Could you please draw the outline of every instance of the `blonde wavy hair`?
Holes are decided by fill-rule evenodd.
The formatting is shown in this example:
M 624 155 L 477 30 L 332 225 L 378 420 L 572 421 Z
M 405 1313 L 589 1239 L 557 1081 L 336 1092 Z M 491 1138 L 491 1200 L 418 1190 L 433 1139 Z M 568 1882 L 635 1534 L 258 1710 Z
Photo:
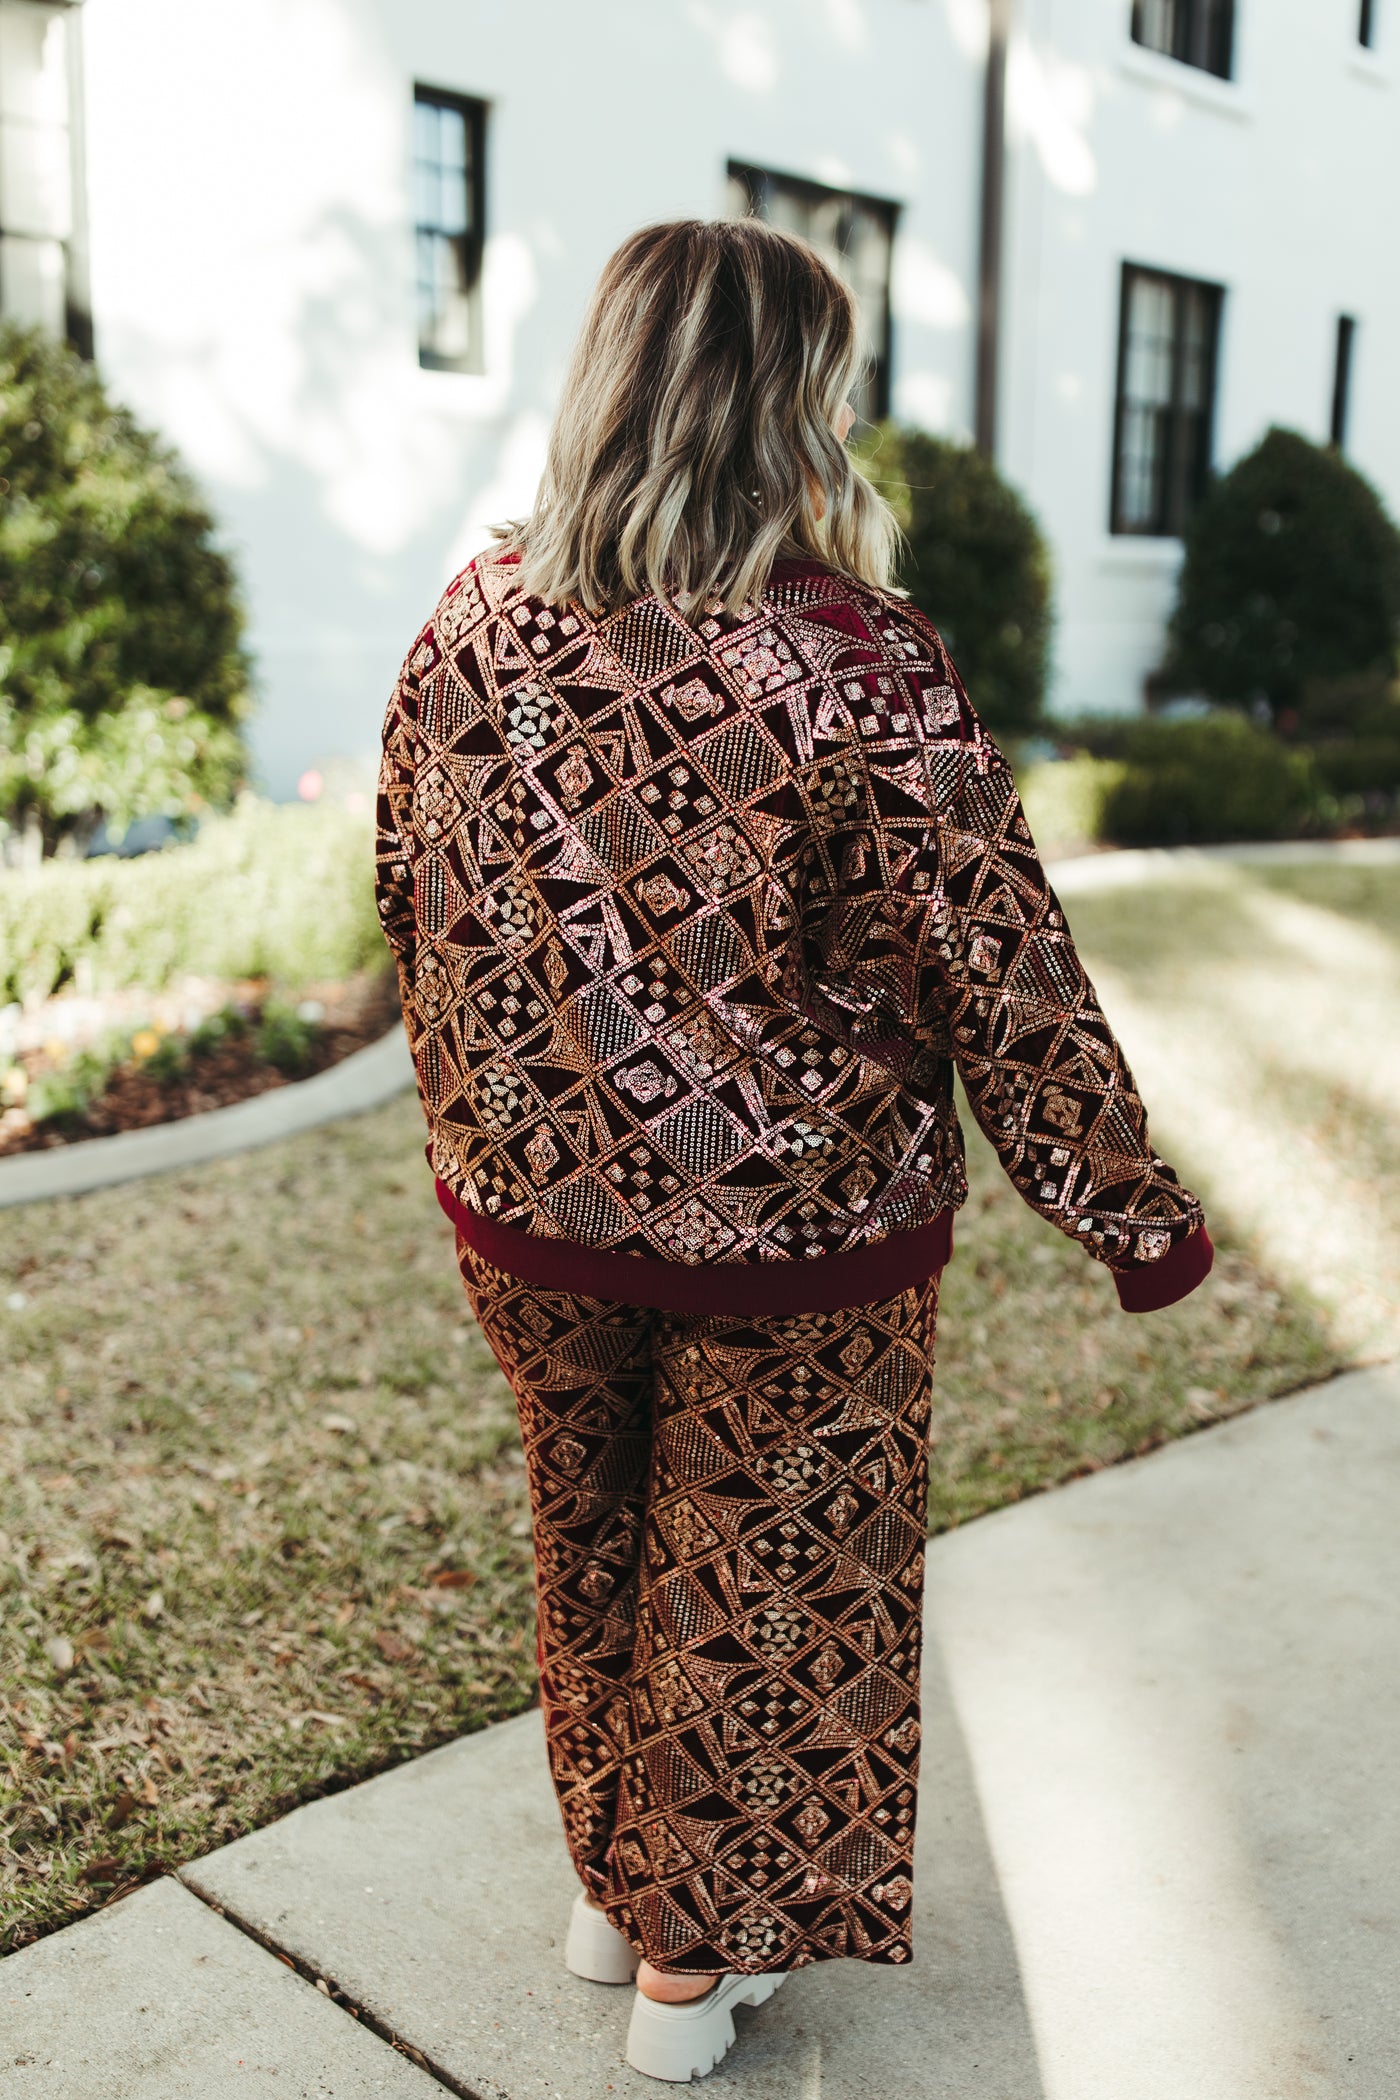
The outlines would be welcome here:
M 834 426 L 862 365 L 856 305 L 848 287 L 807 242 L 756 220 L 676 221 L 643 228 L 624 241 L 603 269 L 571 359 L 534 508 L 528 518 L 498 528 L 499 552 L 519 552 L 521 589 L 551 604 L 610 611 L 650 593 L 667 596 L 689 620 L 707 603 L 754 604 L 776 558 L 810 556 L 865 583 L 888 589 L 900 531 L 886 501 L 855 467 Z

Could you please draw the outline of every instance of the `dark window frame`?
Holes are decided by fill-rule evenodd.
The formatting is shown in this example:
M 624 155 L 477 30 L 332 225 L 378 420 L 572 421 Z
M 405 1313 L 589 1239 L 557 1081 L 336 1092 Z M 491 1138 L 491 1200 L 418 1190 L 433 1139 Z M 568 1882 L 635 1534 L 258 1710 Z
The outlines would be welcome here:
M 1118 331 L 1108 531 L 1115 536 L 1180 538 L 1189 515 L 1208 485 L 1213 470 L 1214 430 L 1219 390 L 1219 359 L 1225 286 L 1129 259 L 1120 265 Z M 1164 445 L 1158 472 L 1159 497 L 1149 522 L 1128 522 L 1123 518 L 1124 446 L 1128 401 L 1125 390 L 1127 372 L 1132 283 L 1138 278 L 1147 278 L 1169 285 L 1175 292 L 1171 352 L 1171 387 Z M 1208 295 L 1209 335 L 1205 353 L 1207 388 L 1206 406 L 1196 426 L 1196 456 L 1182 473 L 1179 463 L 1182 431 L 1190 411 L 1182 401 L 1185 336 L 1181 323 L 1181 299 L 1187 290 Z
M 840 200 L 852 207 L 858 206 L 886 219 L 891 258 L 902 205 L 897 200 L 818 181 L 782 170 L 730 158 L 726 168 L 727 182 L 741 184 L 749 197 L 749 214 L 765 220 L 764 200 L 776 184 L 813 202 Z M 865 421 L 880 421 L 890 413 L 894 334 L 890 275 L 886 276 L 883 307 L 873 355 L 869 388 L 873 413 Z
M 1376 28 L 1377 8 L 1374 0 L 1360 0 L 1358 27 L 1358 41 L 1362 47 L 1373 51 L 1376 46 Z
M 1130 34 L 1134 43 L 1228 81 L 1233 78 L 1235 14 L 1234 0 L 1132 0 Z M 1171 9 L 1170 41 L 1166 44 L 1149 40 L 1147 29 L 1147 5 L 1168 5 Z
M 463 119 L 468 145 L 465 199 L 466 232 L 450 236 L 441 226 L 418 219 L 418 199 L 414 196 L 414 250 L 416 318 L 419 367 L 429 370 L 479 374 L 485 371 L 481 282 L 484 253 L 487 197 L 486 156 L 489 104 L 485 99 L 415 80 L 413 87 L 414 112 L 420 105 L 453 112 Z M 459 249 L 459 262 L 467 309 L 468 347 L 464 352 L 446 355 L 426 340 L 423 326 L 421 244 L 425 235 L 452 242 Z M 417 138 L 410 145 L 416 191 Z
M 1357 324 L 1356 318 L 1348 314 L 1338 314 L 1335 343 L 1333 388 L 1330 421 L 1330 444 L 1339 451 L 1344 450 L 1350 405 L 1351 385 Z

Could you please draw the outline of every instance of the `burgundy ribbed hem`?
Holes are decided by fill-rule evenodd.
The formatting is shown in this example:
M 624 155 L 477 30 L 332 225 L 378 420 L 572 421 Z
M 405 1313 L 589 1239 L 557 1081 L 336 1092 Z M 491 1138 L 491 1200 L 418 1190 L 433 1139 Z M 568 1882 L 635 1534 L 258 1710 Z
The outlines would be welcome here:
M 753 1264 L 723 1263 L 688 1264 L 583 1247 L 570 1241 L 542 1238 L 469 1211 L 436 1176 L 435 1189 L 439 1204 L 473 1250 L 495 1266 L 537 1285 L 615 1302 L 674 1312 L 742 1315 L 781 1315 L 837 1309 L 884 1300 L 940 1272 L 952 1255 L 953 1211 L 947 1208 L 927 1225 L 861 1248 L 815 1258 Z
M 1203 1282 L 1213 1266 L 1214 1250 L 1207 1229 L 1204 1224 L 1155 1263 L 1132 1269 L 1112 1271 L 1122 1309 L 1130 1312 L 1141 1313 L 1164 1308 L 1186 1297 Z

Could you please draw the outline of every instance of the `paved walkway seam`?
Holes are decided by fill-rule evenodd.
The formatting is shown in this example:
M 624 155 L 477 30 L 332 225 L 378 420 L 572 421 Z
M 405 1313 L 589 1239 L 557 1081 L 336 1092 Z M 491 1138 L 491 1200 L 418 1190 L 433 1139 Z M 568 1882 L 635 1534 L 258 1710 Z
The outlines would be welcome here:
M 483 2100 L 483 2096 L 458 2080 L 395 2032 L 392 2028 L 309 1962 L 278 1944 L 274 1938 L 225 1905 L 210 1898 L 198 1887 L 185 1879 L 183 1870 L 177 1869 L 174 1879 L 212 1913 L 311 1984 L 356 2023 L 411 2062 L 459 2100 Z

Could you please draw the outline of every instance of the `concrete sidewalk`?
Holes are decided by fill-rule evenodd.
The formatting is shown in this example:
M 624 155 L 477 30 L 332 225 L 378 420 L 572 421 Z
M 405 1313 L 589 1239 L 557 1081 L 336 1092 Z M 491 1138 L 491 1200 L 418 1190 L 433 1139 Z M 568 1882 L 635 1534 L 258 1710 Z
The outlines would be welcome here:
M 936 1540 L 929 1553 L 925 1720 L 913 1967 L 903 1971 L 836 1962 L 806 1971 L 742 2026 L 738 2045 L 703 2089 L 740 2100 L 1389 2100 L 1400 2088 L 1400 1522 L 1400 1369 L 1358 1372 Z M 586 2100 L 660 2092 L 621 2064 L 629 1993 L 579 1983 L 561 1970 L 560 1942 L 573 1884 L 545 1771 L 538 1714 L 528 1714 L 293 1815 L 0 1965 L 0 2067 L 16 2100 L 154 2100 L 244 2092 L 253 2076 L 285 2096 L 458 2093 L 489 2100 Z

